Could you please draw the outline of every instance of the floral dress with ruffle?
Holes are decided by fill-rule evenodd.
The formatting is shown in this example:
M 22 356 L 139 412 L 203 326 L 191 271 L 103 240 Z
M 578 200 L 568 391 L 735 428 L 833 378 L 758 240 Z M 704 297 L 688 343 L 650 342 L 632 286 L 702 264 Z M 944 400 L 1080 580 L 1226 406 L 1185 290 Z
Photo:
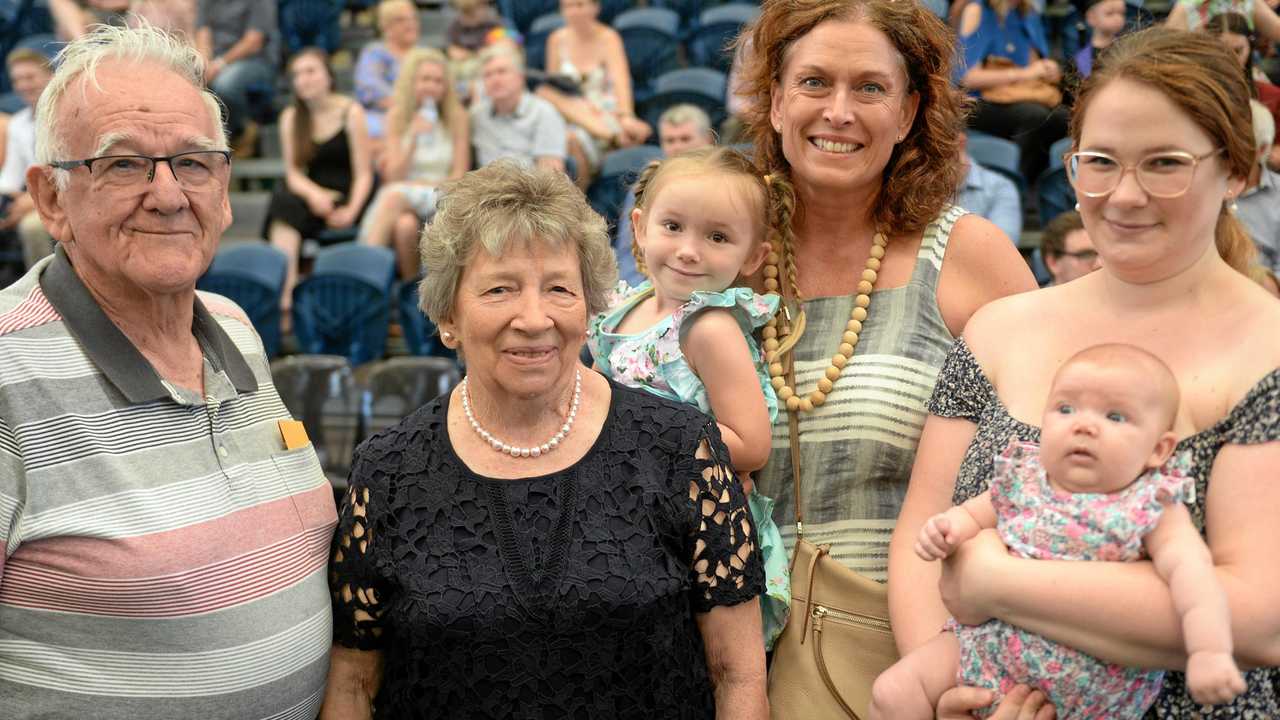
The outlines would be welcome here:
M 1012 553 L 1024 558 L 1093 561 L 1136 561 L 1144 558 L 1143 537 L 1156 527 L 1167 504 L 1194 502 L 1194 480 L 1189 472 L 1191 457 L 1186 451 L 1176 455 L 1159 468 L 1144 473 L 1123 490 L 1112 493 L 1069 493 L 1052 488 L 1040 461 L 1038 444 L 1013 440 L 995 460 L 995 470 L 989 485 L 999 534 Z M 947 627 L 955 630 L 960 649 L 959 684 L 989 688 L 1002 697 L 1019 683 L 1044 691 L 1063 720 L 1121 720 L 1142 718 L 1161 690 L 1164 672 L 1105 663 L 1090 655 L 995 619 L 978 626 L 961 625 L 952 620 Z
M 687 302 L 667 317 L 645 330 L 632 335 L 614 332 L 627 314 L 652 293 L 651 283 L 647 280 L 634 287 L 621 282 L 610 303 L 610 309 L 592 319 L 588 331 L 588 346 L 596 365 L 605 375 L 624 385 L 643 389 L 661 397 L 692 404 L 708 415 L 712 414 L 705 387 L 686 361 L 680 347 L 680 341 L 699 312 L 713 308 L 726 309 L 738 322 L 750 350 L 771 421 L 776 417 L 778 410 L 777 398 L 764 365 L 762 352 L 752 333 L 776 314 L 779 300 L 777 295 L 758 295 L 748 288 L 730 288 L 721 292 L 695 291 Z M 773 500 L 754 491 L 747 498 L 756 526 L 765 572 L 765 592 L 761 599 L 765 646 L 770 649 L 785 625 L 791 601 L 788 562 L 779 530 L 773 519 Z

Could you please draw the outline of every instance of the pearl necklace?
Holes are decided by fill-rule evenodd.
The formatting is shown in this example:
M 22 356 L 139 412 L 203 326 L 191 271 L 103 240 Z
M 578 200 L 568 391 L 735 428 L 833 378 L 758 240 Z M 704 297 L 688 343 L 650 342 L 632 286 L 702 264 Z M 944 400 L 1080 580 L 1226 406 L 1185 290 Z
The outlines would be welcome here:
M 852 357 L 863 327 L 887 242 L 884 233 L 876 232 L 858 285 L 853 308 L 836 353 L 831 357 L 831 364 L 817 383 L 816 388 L 806 396 L 802 396 L 786 384 L 782 359 L 794 346 L 805 329 L 805 315 L 803 309 L 798 310 L 794 325 L 784 302 L 780 303 L 782 310 L 767 323 L 763 331 L 765 356 L 771 378 L 771 384 L 789 412 L 811 412 L 814 408 L 822 405 L 847 364 Z M 766 292 L 779 295 L 779 253 L 772 252 L 767 256 L 764 271 Z M 786 270 L 791 292 L 798 304 L 802 302 L 797 283 L 794 258 L 788 256 Z M 779 327 L 779 317 L 784 317 L 784 322 Z
M 575 373 L 574 390 L 570 409 L 566 421 L 552 438 L 543 444 L 525 448 L 513 446 L 503 442 L 483 428 L 475 417 L 471 407 L 468 378 L 462 379 L 461 388 L 464 413 L 477 434 L 496 451 L 520 458 L 539 457 L 557 448 L 572 428 L 581 399 L 581 373 L 579 369 Z

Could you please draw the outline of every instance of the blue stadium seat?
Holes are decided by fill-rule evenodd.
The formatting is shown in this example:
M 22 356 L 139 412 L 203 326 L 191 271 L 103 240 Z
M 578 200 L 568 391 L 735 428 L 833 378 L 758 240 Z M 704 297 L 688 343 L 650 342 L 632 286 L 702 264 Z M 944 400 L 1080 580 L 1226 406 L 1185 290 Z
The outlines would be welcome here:
M 729 47 L 745 25 L 753 21 L 760 14 L 760 7 L 754 4 L 742 3 L 732 3 L 707 9 L 701 13 L 696 27 L 691 33 L 686 43 L 691 65 L 710 68 L 728 73 L 733 61 L 733 51 Z
M 295 355 L 275 360 L 271 364 L 272 381 L 290 415 L 303 423 L 323 470 L 336 490 L 345 488 L 353 451 L 362 438 L 360 423 L 360 396 L 351 367 L 346 358 L 332 355 Z
M 353 366 L 380 358 L 385 348 L 391 302 L 391 290 L 395 275 L 395 255 L 390 249 L 350 243 L 345 243 L 322 250 L 317 256 L 311 276 L 295 287 L 293 310 L 294 329 L 301 351 L 305 353 L 344 355 Z
M 620 14 L 615 18 L 613 26 L 622 38 L 633 82 L 633 97 L 637 103 L 650 95 L 653 79 L 678 67 L 679 17 L 675 12 L 664 8 L 649 7 L 630 10 Z
M 375 433 L 394 424 L 437 397 L 448 392 L 461 381 L 462 374 L 457 363 L 451 359 L 440 357 L 396 357 L 374 363 L 365 377 L 361 407 L 362 426 L 366 434 Z
M 0 93 L 0 113 L 14 114 L 26 107 L 25 103 L 20 96 L 15 93 L 10 92 L 6 93 Z
M 546 59 L 546 45 L 550 34 L 565 25 L 563 18 L 559 13 L 550 13 L 536 19 L 525 36 L 525 61 L 526 67 L 541 70 L 545 69 Z
M 402 283 L 396 292 L 396 301 L 399 323 L 407 346 L 411 354 L 421 356 L 437 356 L 456 359 L 456 353 L 443 345 L 438 336 L 436 327 L 419 308 L 419 298 L 418 287 L 421 277 L 410 282 Z
M 1071 147 L 1071 139 L 1067 137 L 1055 142 L 1050 150 L 1049 165 L 1040 175 L 1036 184 L 1036 191 L 1038 202 L 1038 215 L 1042 227 L 1060 214 L 1073 208 L 1076 201 L 1076 194 L 1069 182 L 1062 157 Z
M 616 221 L 630 185 L 636 176 L 650 161 L 662 158 L 662 153 L 659 148 L 649 145 L 642 145 L 613 151 L 604 156 L 600 172 L 587 191 L 587 198 L 593 209 L 608 221 L 611 234 L 616 231 Z
M 499 12 L 523 35 L 527 35 L 531 28 L 535 19 L 547 14 L 559 12 L 559 0 L 498 0 L 497 5 Z
M 611 25 L 616 17 L 620 14 L 634 7 L 636 3 L 632 0 L 599 0 L 599 8 L 598 21 L 607 25 Z
M 670 9 L 677 13 L 680 19 L 681 36 L 685 38 L 696 28 L 700 14 L 708 7 L 719 4 L 719 0 L 649 0 L 649 6 Z
M 1008 140 L 976 131 L 968 131 L 967 153 L 981 165 L 1004 175 L 1016 184 L 1021 192 L 1025 184 L 1019 171 L 1020 149 L 1018 145 Z
M 947 0 L 921 0 L 921 3 L 934 14 L 941 19 L 946 20 L 949 12 L 949 5 Z
M 726 117 L 725 103 L 727 80 L 725 73 L 707 68 L 686 68 L 664 74 L 654 80 L 654 94 L 639 104 L 637 115 L 656 128 L 658 119 L 667 108 L 680 103 L 691 103 L 703 109 L 711 119 L 712 127 L 719 127 Z
M 285 44 L 286 54 L 290 56 L 305 47 L 311 46 L 319 47 L 332 54 L 341 48 L 341 35 L 340 18 L 345 5 L 344 0 L 279 0 L 278 13 L 279 28 Z
M 284 253 L 269 244 L 248 242 L 228 246 L 218 251 L 207 271 L 196 284 L 198 289 L 221 294 L 235 302 L 243 309 L 261 338 L 268 358 L 275 357 L 280 351 L 280 297 L 285 278 L 287 259 Z

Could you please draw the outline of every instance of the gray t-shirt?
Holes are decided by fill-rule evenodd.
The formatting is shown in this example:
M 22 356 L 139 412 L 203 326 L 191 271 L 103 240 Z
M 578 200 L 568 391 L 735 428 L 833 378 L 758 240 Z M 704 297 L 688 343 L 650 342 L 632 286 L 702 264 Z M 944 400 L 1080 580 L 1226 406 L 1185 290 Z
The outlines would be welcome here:
M 274 65 L 279 54 L 277 12 L 277 3 L 254 0 L 199 0 L 198 13 L 196 24 L 197 29 L 207 27 L 211 30 L 214 56 L 222 55 L 242 38 L 249 29 L 260 30 L 266 37 L 266 44 L 257 57 Z
M 531 165 L 538 157 L 554 157 L 562 159 L 566 157 L 566 125 L 564 120 L 550 103 L 525 91 L 513 113 L 503 115 L 495 114 L 491 101 L 487 99 L 477 101 L 470 111 L 472 140 L 479 166 L 485 166 L 500 158 L 509 157 L 518 158 Z

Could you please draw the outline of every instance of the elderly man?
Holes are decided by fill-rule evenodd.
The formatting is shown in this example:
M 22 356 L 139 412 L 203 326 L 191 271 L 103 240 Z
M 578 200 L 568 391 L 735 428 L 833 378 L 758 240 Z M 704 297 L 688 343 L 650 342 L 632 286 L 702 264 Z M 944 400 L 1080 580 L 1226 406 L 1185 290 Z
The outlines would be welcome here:
M 659 118 L 659 142 L 664 155 L 671 156 L 682 152 L 712 145 L 715 141 L 708 115 L 699 107 L 689 104 L 678 104 L 667 109 Z M 630 218 L 636 202 L 634 190 L 629 190 L 623 204 L 618 220 L 614 249 L 619 267 L 619 278 L 634 286 L 645 279 L 637 268 L 632 248 L 632 227 Z
M 527 91 L 523 58 L 519 49 L 512 44 L 503 42 L 486 48 L 480 55 L 482 81 L 486 97 L 473 103 L 470 113 L 472 140 L 479 166 L 484 166 L 502 157 L 514 157 L 528 164 L 564 171 L 566 151 L 566 126 L 564 120 L 551 104 Z
M 1057 216 L 1046 225 L 1041 236 L 1041 256 L 1051 279 L 1051 285 L 1058 285 L 1069 282 L 1096 270 L 1100 267 L 1099 257 L 1087 232 L 1084 227 L 1080 214 L 1075 211 L 1068 211 Z
M 202 89 L 202 60 L 195 50 L 159 30 L 103 27 L 68 45 L 37 109 L 36 162 L 26 173 L 30 194 L 59 248 L 0 294 L 0 705 L 6 718 L 314 718 L 321 699 L 331 638 L 331 614 L 325 574 L 328 545 L 336 520 L 331 490 L 309 443 L 274 391 L 262 346 L 243 313 L 226 299 L 194 291 L 232 217 L 228 198 L 229 156 L 215 98 Z
M 34 111 L 37 101 L 52 76 L 51 65 L 45 56 L 31 49 L 19 49 L 11 52 L 6 59 L 6 67 L 14 89 L 26 106 L 12 117 L 8 131 L 3 165 L 0 169 L 0 222 L 0 233 L 18 231 L 22 241 L 25 265 L 29 268 L 37 260 L 52 252 L 52 241 L 41 224 L 26 186 L 25 171 L 34 161 L 35 122 Z

